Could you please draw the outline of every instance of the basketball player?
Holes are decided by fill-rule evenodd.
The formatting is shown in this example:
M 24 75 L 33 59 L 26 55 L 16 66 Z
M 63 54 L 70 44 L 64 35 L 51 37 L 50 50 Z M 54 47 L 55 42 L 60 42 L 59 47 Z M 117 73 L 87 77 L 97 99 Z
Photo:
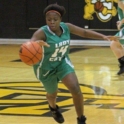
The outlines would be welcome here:
M 63 123 L 64 121 L 63 115 L 61 113 L 59 109 L 59 107 L 56 103 L 56 100 L 58 88 L 58 82 L 61 81 L 69 90 L 72 95 L 73 101 L 77 115 L 77 124 L 86 124 L 86 118 L 84 115 L 83 97 L 82 94 L 77 77 L 74 70 L 74 67 L 71 62 L 68 55 L 69 54 L 70 38 L 70 33 L 83 37 L 91 38 L 96 39 L 111 40 L 115 40 L 116 38 L 117 37 L 106 36 L 102 34 L 92 31 L 81 28 L 72 24 L 68 23 L 61 22 L 62 18 L 65 13 L 65 8 L 56 4 L 52 4 L 48 6 L 47 6 L 44 11 L 45 16 L 47 25 L 43 26 L 36 31 L 33 35 L 30 41 L 34 41 L 38 42 L 41 46 L 46 46 L 48 47 L 43 47 L 44 51 L 44 56 L 42 60 L 37 64 L 33 66 L 36 77 L 38 78 L 40 82 L 42 82 L 47 93 L 46 96 L 49 104 L 49 108 L 51 112 L 54 119 L 59 123 Z
M 118 13 L 119 21 L 117 21 L 117 27 L 119 31 L 116 35 L 116 36 L 120 36 L 122 38 L 120 40 L 116 41 L 112 41 L 110 45 L 110 47 L 114 54 L 118 60 L 119 64 L 119 68 L 120 68 L 118 72 L 117 71 L 117 75 L 119 75 L 124 74 L 124 38 L 123 40 L 124 34 L 124 1 L 122 0 L 118 0 Z

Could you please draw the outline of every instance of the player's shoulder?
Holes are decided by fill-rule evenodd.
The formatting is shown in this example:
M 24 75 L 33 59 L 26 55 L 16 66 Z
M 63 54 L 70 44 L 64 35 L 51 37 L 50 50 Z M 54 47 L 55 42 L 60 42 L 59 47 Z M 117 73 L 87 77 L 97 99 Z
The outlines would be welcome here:
M 75 25 L 74 25 L 71 23 L 67 23 L 65 24 L 69 27 L 68 28 L 70 31 L 71 32 L 75 29 Z
M 70 27 L 74 26 L 72 24 L 67 22 L 65 23 L 66 22 L 61 22 L 60 24 L 61 26 L 69 29 L 70 31 Z
M 68 22 L 66 23 L 65 23 L 68 27 L 72 26 L 72 24 Z
M 68 31 L 69 30 L 68 25 L 64 22 L 60 22 L 60 26 L 66 31 Z
M 42 30 L 43 30 L 47 29 L 47 25 L 45 25 L 39 28 Z

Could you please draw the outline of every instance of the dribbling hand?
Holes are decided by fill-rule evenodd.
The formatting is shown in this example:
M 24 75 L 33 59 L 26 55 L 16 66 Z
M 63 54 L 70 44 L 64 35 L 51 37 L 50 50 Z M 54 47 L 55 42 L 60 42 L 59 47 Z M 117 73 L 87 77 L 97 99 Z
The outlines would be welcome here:
M 39 41 L 35 41 L 41 46 L 44 46 L 49 47 L 51 46 L 42 40 L 37 40 Z

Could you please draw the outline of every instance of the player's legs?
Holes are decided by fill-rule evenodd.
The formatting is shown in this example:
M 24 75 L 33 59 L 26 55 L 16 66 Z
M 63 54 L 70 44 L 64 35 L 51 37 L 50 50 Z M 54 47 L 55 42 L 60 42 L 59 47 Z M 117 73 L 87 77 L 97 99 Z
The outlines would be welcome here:
M 71 73 L 67 75 L 62 79 L 63 84 L 68 88 L 72 95 L 74 103 L 77 113 L 78 117 L 82 117 L 80 116 L 83 115 L 83 108 L 84 110 L 83 105 L 83 98 L 79 85 L 77 78 L 75 74 L 76 73 Z
M 121 37 L 118 41 L 112 41 L 110 45 L 110 47 L 114 54 L 118 60 L 120 69 L 117 73 L 119 75 L 123 74 L 124 72 L 124 46 L 123 48 L 124 42 L 124 38 L 123 40 L 124 32 L 124 28 L 123 28 L 115 35 Z
M 78 117 L 77 118 L 78 124 L 85 124 L 85 121 L 86 119 L 83 112 L 84 112 L 83 103 L 83 95 L 82 95 L 80 87 L 78 81 L 77 77 L 74 70 L 74 66 L 71 63 L 69 59 L 70 58 L 65 58 L 57 70 L 57 75 L 58 77 L 69 90 L 71 92 L 72 96 L 76 111 Z
M 56 103 L 57 91 L 53 93 L 47 93 L 46 96 L 47 99 L 49 104 L 52 108 L 56 108 Z
M 53 93 L 47 93 L 46 97 L 47 95 L 47 99 L 49 104 L 49 108 L 51 112 L 54 119 L 59 123 L 63 123 L 64 121 L 64 119 L 59 109 L 59 107 L 60 106 L 56 105 L 56 101 L 57 91 Z
M 119 70 L 117 73 L 119 75 L 123 74 L 124 72 L 124 48 L 120 43 L 119 41 L 112 41 L 110 45 L 110 47 L 114 54 L 118 60 L 120 69 Z
M 124 56 L 124 50 L 123 46 L 118 42 L 120 41 L 112 41 L 110 45 L 110 47 L 117 59 L 118 59 Z
M 59 112 L 59 108 L 56 104 L 56 99 L 58 88 L 58 79 L 56 75 L 55 76 L 56 71 L 55 69 L 50 71 L 51 70 L 40 70 L 38 74 L 37 72 L 37 68 L 34 68 L 34 71 L 36 75 L 43 85 L 47 93 L 46 95 L 47 101 L 48 99 L 49 108 L 54 119 L 59 123 L 63 123 L 64 121 L 64 119 L 60 111 Z
M 79 124 L 85 124 L 85 121 L 86 119 L 84 115 L 84 108 L 83 104 L 84 106 L 83 100 L 83 96 L 81 92 L 80 86 L 79 85 L 78 80 L 75 74 L 76 73 L 71 73 L 67 75 L 62 79 L 63 84 L 68 88 L 72 95 L 74 104 L 75 106 L 76 111 L 78 118 L 77 117 L 78 123 Z
M 46 96 L 47 99 L 49 104 L 52 108 L 56 108 L 56 100 L 58 88 L 58 81 L 56 76 L 52 74 L 51 73 L 50 71 L 48 75 L 47 76 L 47 77 L 40 76 L 40 80 L 42 83 L 47 93 Z

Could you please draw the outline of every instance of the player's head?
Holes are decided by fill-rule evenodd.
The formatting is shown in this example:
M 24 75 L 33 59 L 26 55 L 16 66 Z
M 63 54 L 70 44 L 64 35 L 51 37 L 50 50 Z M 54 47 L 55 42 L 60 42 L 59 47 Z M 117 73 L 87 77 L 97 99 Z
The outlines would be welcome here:
M 60 27 L 60 23 L 64 14 L 65 14 L 65 8 L 64 7 L 57 4 L 52 4 L 48 5 L 44 10 L 44 12 L 46 19 L 46 23 L 53 32 L 56 32 Z
M 51 4 L 47 6 L 44 10 L 44 15 L 46 15 L 50 13 L 50 12 L 54 12 L 60 16 L 61 17 L 63 17 L 66 12 L 65 8 L 64 7 L 57 4 Z

